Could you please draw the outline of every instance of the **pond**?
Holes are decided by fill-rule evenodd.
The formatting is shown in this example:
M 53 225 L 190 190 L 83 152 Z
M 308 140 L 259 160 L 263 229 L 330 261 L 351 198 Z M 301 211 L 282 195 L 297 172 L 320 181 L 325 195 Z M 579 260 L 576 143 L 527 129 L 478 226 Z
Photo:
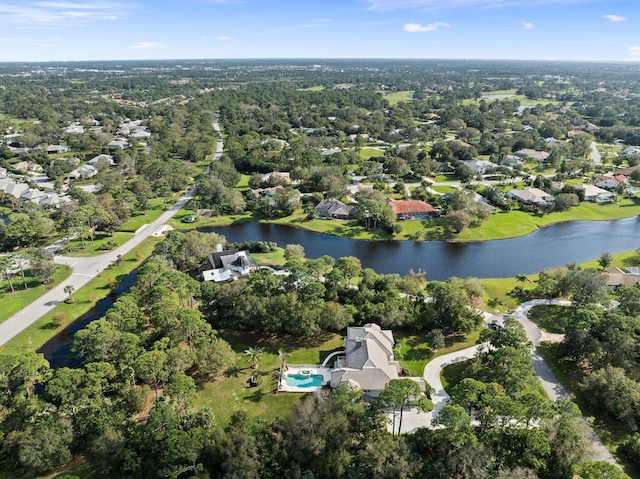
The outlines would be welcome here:
M 378 273 L 407 275 L 410 271 L 426 271 L 426 278 L 430 280 L 445 280 L 451 276 L 498 278 L 513 277 L 519 273 L 534 274 L 547 267 L 559 267 L 598 258 L 603 252 L 615 253 L 637 249 L 640 245 L 640 220 L 636 217 L 613 221 L 583 221 L 558 224 L 542 228 L 527 236 L 509 239 L 474 243 L 450 243 L 441 241 L 425 242 L 401 241 L 375 241 L 353 240 L 282 225 L 250 223 L 211 228 L 199 228 L 200 231 L 212 231 L 224 235 L 229 243 L 254 240 L 272 241 L 283 247 L 290 243 L 304 246 L 306 258 L 316 258 L 326 254 L 336 258 L 347 256 L 357 256 L 365 268 L 372 268 Z

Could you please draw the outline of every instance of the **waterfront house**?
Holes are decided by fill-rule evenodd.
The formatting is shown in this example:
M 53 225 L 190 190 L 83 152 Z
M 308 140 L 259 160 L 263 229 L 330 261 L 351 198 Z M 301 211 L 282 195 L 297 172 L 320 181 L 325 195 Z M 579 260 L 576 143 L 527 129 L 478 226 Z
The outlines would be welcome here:
M 251 257 L 249 251 L 233 249 L 222 251 L 222 245 L 218 245 L 218 251 L 209 255 L 209 261 L 213 269 L 204 271 L 200 274 L 203 281 L 213 281 L 219 283 L 233 281 L 244 277 L 248 277 L 252 271 L 256 269 L 256 263 Z
M 611 192 L 594 185 L 587 184 L 583 184 L 578 187 L 584 190 L 584 200 L 587 201 L 599 203 L 604 203 L 611 202 L 615 200 L 615 194 Z
M 615 189 L 619 188 L 628 182 L 628 180 L 626 176 L 619 174 L 616 175 L 612 174 L 605 174 L 601 175 L 596 179 L 595 186 L 606 189 Z
M 391 207 L 393 212 L 398 220 L 417 220 L 437 218 L 439 217 L 439 212 L 431 205 L 419 200 L 403 200 L 399 201 L 388 198 L 386 201 Z
M 553 196 L 537 188 L 526 188 L 522 190 L 513 189 L 508 192 L 508 196 L 525 205 L 532 205 L 538 207 L 542 207 L 556 200 Z
M 355 207 L 344 203 L 336 199 L 324 199 L 314 207 L 319 217 L 323 218 L 344 219 L 352 218 L 355 214 Z

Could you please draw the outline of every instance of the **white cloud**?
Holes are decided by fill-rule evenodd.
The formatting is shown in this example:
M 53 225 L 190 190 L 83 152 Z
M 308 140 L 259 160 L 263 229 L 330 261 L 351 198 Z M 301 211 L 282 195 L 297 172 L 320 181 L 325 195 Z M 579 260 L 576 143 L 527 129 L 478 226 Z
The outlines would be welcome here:
M 535 25 L 531 22 L 526 21 L 522 21 L 521 23 L 523 28 L 526 30 L 531 30 L 535 28 Z
M 220 36 L 215 36 L 216 40 L 223 41 L 227 41 L 231 40 L 231 37 L 226 35 L 218 35 Z
M 117 3 L 105 1 L 79 2 L 68 2 L 42 1 L 24 3 L 20 5 L 10 4 L 0 5 L 1 20 L 17 24 L 26 24 L 32 27 L 63 25 L 67 27 L 73 25 L 85 25 L 94 21 L 115 20 L 126 16 L 134 9 L 134 4 Z
M 299 30 L 319 28 L 327 26 L 327 25 L 334 20 L 331 19 L 321 19 L 308 23 L 279 28 L 271 31 L 270 33 L 281 33 Z
M 608 20 L 613 23 L 617 23 L 626 21 L 627 19 L 626 17 L 618 15 L 610 14 L 605 14 L 607 15 L 603 15 L 603 18 Z
M 160 42 L 136 42 L 128 47 L 128 49 L 136 50 L 149 49 L 160 48 L 164 48 L 165 44 Z
M 448 0 L 444 2 L 441 0 L 362 0 L 368 5 L 370 10 L 386 11 L 395 10 L 434 10 L 453 9 L 469 7 L 476 7 L 493 8 L 502 7 L 525 6 L 529 7 L 593 3 L 594 0 Z
M 629 53 L 632 61 L 633 60 L 640 61 L 640 46 L 632 46 L 630 47 L 629 48 Z
M 435 31 L 441 28 L 449 28 L 452 26 L 443 22 L 437 22 L 432 24 L 424 25 L 416 23 L 405 23 L 403 30 L 407 32 L 430 32 Z

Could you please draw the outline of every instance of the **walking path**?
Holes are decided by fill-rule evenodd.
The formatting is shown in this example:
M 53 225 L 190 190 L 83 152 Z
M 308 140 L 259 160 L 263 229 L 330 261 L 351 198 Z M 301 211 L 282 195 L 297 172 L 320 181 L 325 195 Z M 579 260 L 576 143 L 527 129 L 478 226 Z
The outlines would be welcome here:
M 403 412 L 402 433 L 409 432 L 421 427 L 431 427 L 433 419 L 444 405 L 449 401 L 450 397 L 443 387 L 440 376 L 442 370 L 447 366 L 474 358 L 483 345 L 478 345 L 435 358 L 426 364 L 423 375 L 424 379 L 435 391 L 432 395 L 433 410 L 427 413 L 419 412 L 414 409 Z M 527 314 L 532 307 L 540 305 L 571 305 L 570 301 L 538 299 L 526 302 L 520 305 L 511 316 L 522 324 L 525 329 L 528 338 L 534 345 L 531 353 L 534 370 L 545 392 L 553 402 L 558 399 L 570 400 L 570 396 L 557 379 L 541 355 L 538 346 L 541 340 L 547 340 L 544 333 L 533 322 L 528 319 Z M 617 465 L 617 463 L 590 425 L 587 424 L 589 439 L 593 447 L 592 460 L 608 462 Z M 505 317 L 494 317 L 484 312 L 485 321 L 502 321 Z M 560 335 L 553 335 L 548 338 L 556 341 L 561 340 Z
M 79 258 L 75 257 L 57 256 L 53 259 L 60 264 L 65 264 L 71 267 L 72 273 L 68 280 L 64 281 L 24 308 L 0 324 L 0 345 L 5 344 L 66 299 L 67 295 L 63 289 L 68 285 L 72 285 L 75 291 L 86 285 L 89 281 L 107 268 L 120 257 L 129 252 L 155 233 L 185 205 L 195 195 L 195 186 L 181 196 L 179 200 L 153 222 L 147 225 L 137 232 L 132 238 L 116 249 L 99 256 Z M 217 161 L 221 158 L 223 149 L 223 142 L 218 140 L 213 160 Z M 220 131 L 217 114 L 213 123 L 215 130 Z

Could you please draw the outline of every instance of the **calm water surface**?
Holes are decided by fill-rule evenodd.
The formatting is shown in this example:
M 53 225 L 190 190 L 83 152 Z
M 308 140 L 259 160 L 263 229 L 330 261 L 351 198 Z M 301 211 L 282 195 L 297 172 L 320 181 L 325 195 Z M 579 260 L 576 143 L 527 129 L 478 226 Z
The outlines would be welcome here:
M 395 273 L 406 275 L 411 269 L 427 271 L 426 278 L 432 280 L 444 280 L 452 276 L 463 277 L 512 277 L 520 273 L 534 274 L 546 267 L 558 267 L 597 258 L 604 252 L 616 253 L 640 248 L 640 219 L 635 217 L 616 221 L 584 221 L 559 224 L 540 229 L 529 235 L 517 238 L 476 243 L 419 242 L 407 241 L 377 241 L 351 240 L 282 225 L 252 223 L 199 229 L 203 231 L 214 231 L 225 236 L 228 242 L 255 240 L 273 241 L 283 247 L 290 243 L 304 246 L 306 258 L 316 258 L 326 254 L 337 258 L 344 256 L 356 256 L 361 260 L 363 267 L 369 267 L 380 273 Z

